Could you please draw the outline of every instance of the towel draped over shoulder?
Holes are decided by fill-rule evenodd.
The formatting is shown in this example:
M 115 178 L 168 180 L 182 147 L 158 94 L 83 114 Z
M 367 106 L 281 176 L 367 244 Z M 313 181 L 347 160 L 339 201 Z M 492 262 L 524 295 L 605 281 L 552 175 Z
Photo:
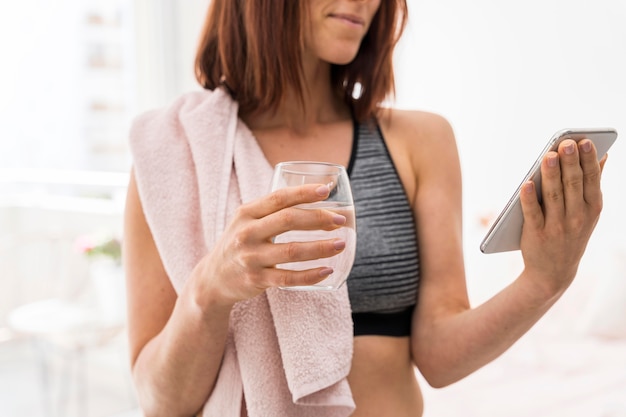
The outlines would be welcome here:
M 179 293 L 194 267 L 207 252 L 211 251 L 237 207 L 241 204 L 258 198 L 268 192 L 272 169 L 252 133 L 238 116 L 238 104 L 222 89 L 187 93 L 167 108 L 144 113 L 135 120 L 131 130 L 130 141 L 135 177 L 146 218 L 165 268 L 175 289 Z M 355 407 L 347 380 L 352 358 L 353 340 L 351 314 L 346 285 L 336 292 L 295 292 L 270 289 L 257 297 L 236 304 L 231 312 L 228 338 L 219 374 L 214 389 L 203 408 L 202 417 L 239 417 L 246 414 L 250 417 L 315 416 L 341 417 L 351 415 Z M 240 409 L 245 396 L 246 411 Z

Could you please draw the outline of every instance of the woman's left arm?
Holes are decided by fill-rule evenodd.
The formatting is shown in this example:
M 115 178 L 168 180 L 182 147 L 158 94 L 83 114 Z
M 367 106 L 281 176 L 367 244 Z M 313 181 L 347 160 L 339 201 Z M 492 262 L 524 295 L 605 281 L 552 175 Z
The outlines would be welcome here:
M 462 201 L 460 165 L 453 131 L 445 119 L 431 114 L 413 114 L 404 112 L 394 117 L 388 131 L 409 148 L 415 183 L 412 202 L 416 219 L 420 253 L 420 288 L 413 322 L 411 346 L 414 363 L 431 386 L 440 387 L 456 382 L 501 355 L 540 319 L 564 292 L 574 278 L 578 264 L 601 211 L 600 167 L 591 141 L 583 141 L 577 145 L 572 141 L 562 144 L 558 153 L 552 153 L 544 159 L 542 167 L 544 205 L 540 207 L 532 184 L 526 184 L 522 192 L 522 204 L 525 217 L 522 241 L 522 254 L 525 266 L 523 271 L 513 282 L 480 306 L 471 309 L 467 293 L 462 248 Z M 508 157 L 504 149 L 499 157 Z

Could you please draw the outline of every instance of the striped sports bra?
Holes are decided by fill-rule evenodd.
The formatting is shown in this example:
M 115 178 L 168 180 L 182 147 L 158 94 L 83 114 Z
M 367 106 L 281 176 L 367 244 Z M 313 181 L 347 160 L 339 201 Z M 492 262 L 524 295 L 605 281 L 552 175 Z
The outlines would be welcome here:
M 410 336 L 412 314 L 416 303 L 419 280 L 419 259 L 415 225 L 413 213 L 381 132 L 377 125 L 360 124 L 355 122 L 352 151 L 348 170 L 355 204 L 357 239 L 357 247 L 355 261 L 347 282 L 354 326 L 354 335 L 371 335 Z

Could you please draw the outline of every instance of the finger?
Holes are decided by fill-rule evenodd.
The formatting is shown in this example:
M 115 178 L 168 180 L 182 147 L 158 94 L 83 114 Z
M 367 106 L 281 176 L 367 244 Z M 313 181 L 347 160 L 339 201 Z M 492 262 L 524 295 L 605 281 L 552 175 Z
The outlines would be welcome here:
M 266 216 L 259 220 L 259 230 L 263 230 L 266 236 L 275 236 L 288 231 L 297 230 L 324 230 L 329 231 L 334 230 L 346 224 L 347 220 L 345 216 L 330 210 L 318 209 L 304 209 L 295 207 L 291 207 L 279 211 Z
M 542 161 L 541 172 L 542 184 L 541 188 L 542 202 L 544 209 L 544 215 L 546 219 L 553 218 L 558 218 L 564 216 L 563 184 L 561 178 L 561 172 L 559 162 L 559 155 L 555 152 L 549 152 Z
M 303 209 L 295 207 L 290 207 L 268 215 L 260 219 L 249 222 L 247 226 L 242 228 L 237 232 L 236 239 L 241 244 L 257 244 L 270 241 L 277 236 L 290 231 L 308 231 L 317 230 L 332 231 L 344 226 L 354 227 L 352 223 L 348 224 L 347 217 L 330 210 L 318 209 Z M 276 262 L 274 262 L 265 265 L 272 265 Z
M 535 186 L 532 181 L 527 181 L 522 187 L 520 194 L 520 199 L 524 220 L 525 227 L 529 227 L 532 229 L 542 229 L 544 225 L 544 214 L 538 200 Z
M 331 257 L 338 254 L 344 250 L 346 246 L 345 240 L 337 238 L 331 239 L 307 241 L 293 241 L 282 243 L 276 243 L 266 252 L 267 258 L 271 265 L 288 264 L 295 262 L 301 262 L 327 258 Z M 287 269 L 302 269 L 295 265 Z
M 260 199 L 246 205 L 244 209 L 251 217 L 259 219 L 276 212 L 285 208 L 294 206 L 299 204 L 310 203 L 325 200 L 328 196 L 330 192 L 329 187 L 323 184 L 309 184 L 295 187 L 287 187 L 274 191 Z
M 267 287 L 288 287 L 313 285 L 321 281 L 326 278 L 335 271 L 329 267 L 320 267 L 301 271 L 296 271 L 288 269 L 274 268 L 268 268 L 264 270 L 264 278 Z
M 339 238 L 334 238 L 321 240 L 295 241 L 289 236 L 290 242 L 272 243 L 263 243 L 242 251 L 236 257 L 236 262 L 242 271 L 247 271 L 251 282 L 255 282 L 260 288 L 274 286 L 274 282 L 269 282 L 266 270 L 274 268 L 278 265 L 283 265 L 288 269 L 312 269 L 317 266 L 325 267 L 323 261 L 310 265 L 305 265 L 298 268 L 296 262 L 315 261 L 319 259 L 329 258 L 342 252 L 346 246 L 346 241 Z
M 603 157 L 599 162 L 602 173 L 606 162 L 608 158 L 608 153 L 603 156 Z
M 565 140 L 560 144 L 558 149 L 562 182 L 565 211 L 566 216 L 573 219 L 578 218 L 584 214 L 583 185 L 583 171 L 579 156 L 577 143 L 572 140 Z
M 592 142 L 587 139 L 585 139 L 579 142 L 580 164 L 582 168 L 583 178 L 583 197 L 586 203 L 593 206 L 601 205 L 602 200 L 602 196 L 600 184 L 602 170 L 599 162 L 598 164 L 596 150 Z M 603 161 L 607 160 L 604 157 Z

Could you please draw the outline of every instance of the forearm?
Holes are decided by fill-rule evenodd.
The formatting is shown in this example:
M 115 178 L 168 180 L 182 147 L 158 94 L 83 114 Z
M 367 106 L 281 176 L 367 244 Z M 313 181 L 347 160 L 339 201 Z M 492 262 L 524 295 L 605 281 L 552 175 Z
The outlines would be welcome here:
M 412 348 L 415 362 L 430 384 L 436 387 L 446 386 L 463 378 L 495 359 L 507 350 L 541 318 L 564 292 L 565 288 L 559 289 L 538 286 L 535 282 L 537 277 L 531 277 L 528 272 L 523 272 L 520 277 L 493 297 L 478 307 L 440 318 L 422 320 L 414 326 Z
M 212 391 L 219 370 L 228 331 L 228 320 L 230 308 L 209 303 L 203 306 L 199 305 L 191 294 L 182 293 L 176 304 L 169 321 L 160 333 L 156 336 L 142 349 L 133 366 L 133 376 L 142 409 L 147 417 L 158 416 L 191 416 L 198 412 Z

